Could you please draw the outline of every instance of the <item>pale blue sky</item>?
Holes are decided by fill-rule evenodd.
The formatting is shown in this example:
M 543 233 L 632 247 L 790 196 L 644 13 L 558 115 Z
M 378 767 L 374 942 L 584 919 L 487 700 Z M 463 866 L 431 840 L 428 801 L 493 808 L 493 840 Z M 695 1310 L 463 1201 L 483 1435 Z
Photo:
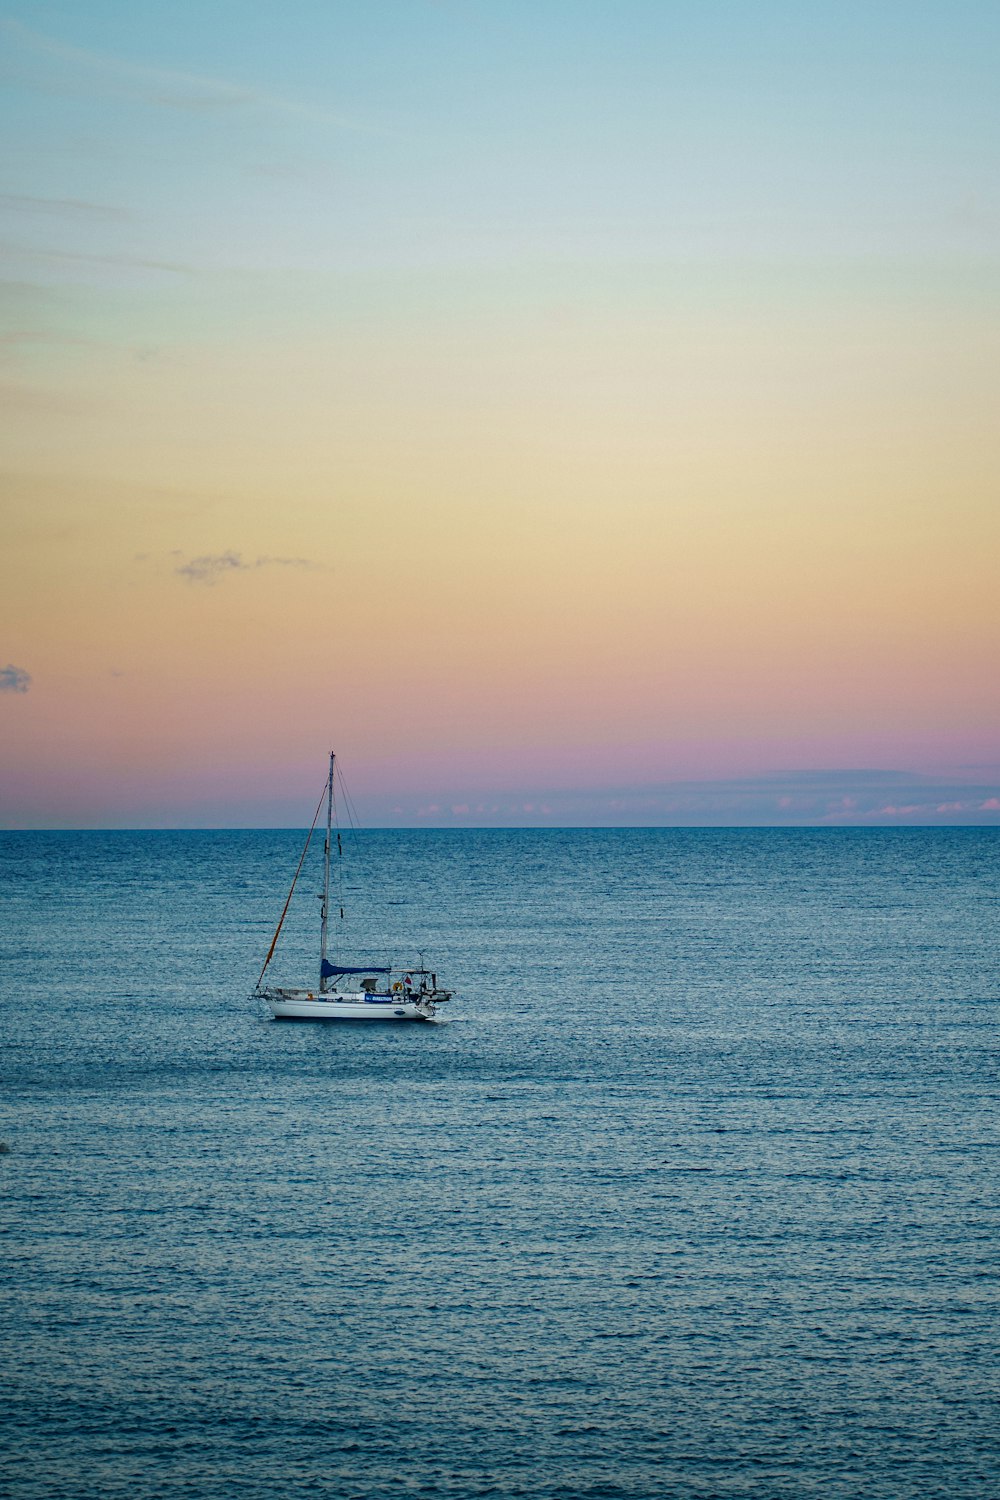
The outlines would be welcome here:
M 510 818 L 584 820 L 997 819 L 997 411 L 1000 394 L 1000 5 L 969 0 L 741 0 L 351 0 L 0 0 L 0 123 L 7 147 L 0 175 L 0 383 L 11 412 L 0 461 L 10 503 L 3 594 L 11 608 L 0 659 L 31 676 L 31 691 L 4 694 L 4 739 L 21 821 L 281 821 L 330 745 L 315 706 L 323 682 L 345 761 L 371 764 L 370 817 Z M 413 614 L 347 612 L 317 630 L 315 599 L 353 577 L 433 580 Z M 183 581 L 192 560 L 239 557 L 245 570 L 214 591 Z M 868 765 L 897 779 L 856 800 L 851 776 Z M 407 741 L 382 734 L 387 705 L 404 703 Z M 300 559 L 309 571 L 256 567 L 255 559 Z M 74 787 L 62 783 L 62 743 L 74 747 Z M 339 738 L 346 703 L 359 726 Z M 690 783 L 719 778 L 707 801 Z
M 995 168 L 1000 116 L 996 86 L 1000 7 L 984 4 L 573 3 L 231 4 L 44 3 L 5 6 L 7 194 L 78 202 L 72 244 L 209 269 L 640 260 L 663 257 L 977 257 L 993 254 L 999 220 Z M 60 248 L 54 211 L 9 202 L 11 226 L 21 239 Z

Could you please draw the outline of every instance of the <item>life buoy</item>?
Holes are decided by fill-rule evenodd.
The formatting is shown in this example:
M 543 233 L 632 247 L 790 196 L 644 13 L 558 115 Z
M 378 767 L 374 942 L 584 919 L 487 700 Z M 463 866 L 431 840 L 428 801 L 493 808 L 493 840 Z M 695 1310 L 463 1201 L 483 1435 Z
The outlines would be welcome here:
M 402 991 L 403 987 L 402 983 L 398 981 L 392 984 L 392 989 L 394 993 L 398 993 Z

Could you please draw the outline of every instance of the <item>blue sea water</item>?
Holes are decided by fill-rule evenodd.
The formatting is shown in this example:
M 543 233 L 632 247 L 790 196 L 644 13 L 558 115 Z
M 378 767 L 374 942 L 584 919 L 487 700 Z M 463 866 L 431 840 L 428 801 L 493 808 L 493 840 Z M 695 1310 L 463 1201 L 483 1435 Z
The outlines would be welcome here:
M 457 989 L 448 1024 L 375 1027 L 277 1023 L 249 998 L 302 843 L 296 832 L 6 834 L 0 837 L 2 1291 L 3 1491 L 14 1500 L 471 1497 L 799 1497 L 946 1500 L 1000 1495 L 997 1293 L 1000 832 L 916 830 L 367 831 L 349 846 L 343 894 L 353 952 L 426 958 Z M 315 974 L 318 872 L 312 860 L 278 954 L 275 977 L 310 982 Z

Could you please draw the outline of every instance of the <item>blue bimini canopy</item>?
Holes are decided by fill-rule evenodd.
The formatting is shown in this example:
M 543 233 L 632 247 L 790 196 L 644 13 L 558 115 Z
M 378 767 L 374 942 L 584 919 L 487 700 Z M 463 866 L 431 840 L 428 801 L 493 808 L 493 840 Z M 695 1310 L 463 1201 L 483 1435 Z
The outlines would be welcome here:
M 321 979 L 337 976 L 360 974 L 387 974 L 391 972 L 389 967 L 373 965 L 345 966 L 332 964 L 328 960 L 323 960 L 321 967 Z

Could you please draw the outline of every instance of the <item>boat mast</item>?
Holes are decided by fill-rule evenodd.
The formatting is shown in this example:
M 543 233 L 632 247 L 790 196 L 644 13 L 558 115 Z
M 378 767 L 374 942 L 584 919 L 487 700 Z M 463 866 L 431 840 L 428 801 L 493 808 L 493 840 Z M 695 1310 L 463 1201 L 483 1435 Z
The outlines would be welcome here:
M 324 884 L 322 898 L 321 927 L 320 976 L 319 989 L 324 992 L 327 984 L 323 973 L 327 957 L 331 843 L 335 754 L 331 750 L 327 790 L 327 813 L 326 834 L 324 848 Z

